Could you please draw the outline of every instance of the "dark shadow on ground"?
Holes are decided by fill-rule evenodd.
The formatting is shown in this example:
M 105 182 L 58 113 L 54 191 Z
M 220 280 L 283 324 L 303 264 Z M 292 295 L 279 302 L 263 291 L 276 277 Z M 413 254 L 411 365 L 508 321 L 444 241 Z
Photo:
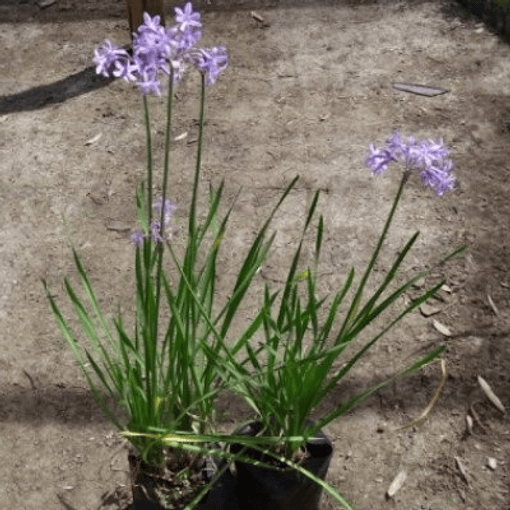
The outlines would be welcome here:
M 38 109 L 58 103 L 61 103 L 69 99 L 92 91 L 105 86 L 112 82 L 116 78 L 107 78 L 96 74 L 95 67 L 91 66 L 75 74 L 69 76 L 59 81 L 50 84 L 37 86 L 22 92 L 10 95 L 0 97 L 0 115 Z
M 38 423 L 53 422 L 82 424 L 91 423 L 108 423 L 88 388 L 63 385 L 46 385 L 30 379 L 25 387 L 15 384 L 0 389 L 0 422 Z M 448 377 L 433 410 L 445 409 L 459 411 L 465 411 L 469 397 L 476 393 L 484 400 L 476 381 L 476 374 L 481 374 L 491 380 L 499 383 L 493 388 L 504 402 L 510 400 L 510 388 L 505 380 L 497 377 L 503 367 L 510 363 L 510 351 L 503 340 L 507 338 L 506 333 L 503 337 L 496 335 L 487 335 L 491 342 L 481 349 L 492 351 L 492 361 L 490 370 L 479 367 L 476 358 L 467 363 L 464 359 L 460 364 L 455 358 L 451 359 L 446 354 Z M 434 363 L 430 368 L 394 382 L 369 397 L 360 407 L 391 410 L 397 405 L 411 415 L 418 416 L 426 406 L 439 386 L 441 379 L 441 371 L 438 364 Z M 313 417 L 315 419 L 325 415 L 337 408 L 349 398 L 370 388 L 383 380 L 384 376 L 368 375 L 362 377 L 356 376 L 346 377 L 318 408 Z M 245 402 L 239 397 L 229 392 L 217 400 L 218 417 L 235 417 L 238 422 L 253 413 Z M 420 349 L 411 360 L 401 363 L 403 368 L 433 348 L 431 343 L 427 348 Z M 454 343 L 457 337 L 452 337 L 449 342 Z M 349 414 L 357 412 L 355 407 Z

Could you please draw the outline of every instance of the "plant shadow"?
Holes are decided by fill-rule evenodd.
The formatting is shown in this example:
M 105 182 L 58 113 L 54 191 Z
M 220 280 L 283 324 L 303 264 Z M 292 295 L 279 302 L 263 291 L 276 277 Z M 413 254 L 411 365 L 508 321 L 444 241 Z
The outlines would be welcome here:
M 109 84 L 117 78 L 111 77 L 106 77 L 96 74 L 95 66 L 91 66 L 79 72 L 51 84 L 36 86 L 25 91 L 9 95 L 0 96 L 0 116 L 5 114 L 36 110 L 59 103 L 65 102 L 67 100 L 103 87 Z

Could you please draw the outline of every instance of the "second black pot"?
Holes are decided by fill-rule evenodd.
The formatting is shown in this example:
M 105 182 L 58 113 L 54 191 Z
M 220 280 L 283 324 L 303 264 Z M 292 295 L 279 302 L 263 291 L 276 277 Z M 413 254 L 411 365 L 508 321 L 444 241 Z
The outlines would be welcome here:
M 291 468 L 281 468 L 273 469 L 260 467 L 247 463 L 238 461 L 235 463 L 237 474 L 236 494 L 239 501 L 239 507 L 245 510 L 318 510 L 322 488 L 304 475 Z M 328 470 L 333 451 L 332 444 L 324 433 L 320 430 L 316 437 L 305 444 L 308 455 L 301 465 L 319 478 L 324 479 Z M 252 422 L 237 432 L 238 434 L 254 436 L 261 430 L 262 426 L 261 422 Z M 260 452 L 252 449 L 246 449 L 243 455 L 258 460 L 269 461 L 268 457 L 262 460 Z M 237 444 L 230 447 L 231 453 L 239 453 L 243 449 L 242 445 Z
M 128 461 L 131 469 L 133 502 L 133 510 L 166 510 L 170 508 L 177 508 L 175 500 L 171 498 L 165 501 L 169 494 L 174 493 L 177 500 L 183 488 L 164 477 L 164 471 L 155 466 L 145 463 L 132 448 L 128 455 Z M 200 471 L 200 477 L 205 483 L 218 481 L 218 471 L 225 463 L 220 459 L 208 457 L 201 460 Z M 200 510 L 213 510 L 208 501 L 211 494 L 216 494 L 216 499 L 225 492 L 225 488 L 221 485 L 217 487 L 213 485 L 211 489 L 201 500 L 195 509 Z M 198 485 L 197 490 L 202 489 Z M 219 445 L 214 446 L 219 449 Z

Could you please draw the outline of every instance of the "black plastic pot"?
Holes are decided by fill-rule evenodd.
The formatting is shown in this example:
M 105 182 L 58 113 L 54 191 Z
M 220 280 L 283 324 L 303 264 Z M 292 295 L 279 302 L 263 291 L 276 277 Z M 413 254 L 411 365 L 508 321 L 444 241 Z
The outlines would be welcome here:
M 165 510 L 175 507 L 165 503 L 164 497 L 179 489 L 163 476 L 163 472 L 157 467 L 147 464 L 132 450 L 128 453 L 128 459 L 131 471 L 132 478 L 133 510 Z M 206 482 L 213 481 L 217 475 L 218 470 L 223 463 L 220 459 L 206 458 L 202 460 L 200 468 L 196 475 Z M 214 484 L 212 490 L 204 496 L 196 508 L 198 510 L 208 510 L 212 508 L 208 503 L 209 498 L 214 489 Z
M 322 492 L 322 488 L 304 475 L 291 468 L 280 468 L 274 469 L 258 467 L 248 463 L 238 461 L 235 463 L 237 474 L 236 492 L 240 508 L 244 510 L 317 510 Z M 328 470 L 333 451 L 332 444 L 325 434 L 319 431 L 316 437 L 304 445 L 308 454 L 301 466 L 320 478 L 324 479 Z M 261 422 L 254 422 L 241 429 L 236 433 L 254 436 L 261 430 L 262 426 Z M 270 457 L 263 458 L 260 452 L 247 448 L 243 454 L 256 460 L 268 461 Z M 243 448 L 242 445 L 237 444 L 230 447 L 231 453 L 240 453 Z

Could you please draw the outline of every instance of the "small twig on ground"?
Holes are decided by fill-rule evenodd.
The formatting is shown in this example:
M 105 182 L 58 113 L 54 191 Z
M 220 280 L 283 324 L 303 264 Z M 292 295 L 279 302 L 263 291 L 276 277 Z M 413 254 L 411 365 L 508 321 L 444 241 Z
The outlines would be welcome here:
M 37 388 L 32 377 L 30 375 L 26 370 L 23 370 L 23 372 L 25 375 L 29 380 L 31 386 L 33 390 L 37 390 Z

